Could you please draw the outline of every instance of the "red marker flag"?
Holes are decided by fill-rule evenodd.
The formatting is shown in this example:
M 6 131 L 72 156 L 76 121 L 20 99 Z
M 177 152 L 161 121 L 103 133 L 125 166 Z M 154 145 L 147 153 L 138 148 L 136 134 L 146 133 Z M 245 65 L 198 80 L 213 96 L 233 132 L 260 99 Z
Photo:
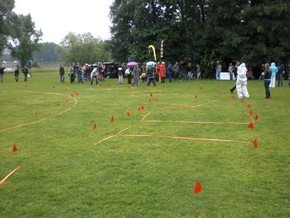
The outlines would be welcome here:
M 131 87 L 129 85 L 128 87 L 129 91 Z
M 253 129 L 254 128 L 254 124 L 251 122 L 248 126 L 248 128 Z
M 34 114 L 35 114 L 36 117 L 38 114 L 37 110 Z
M 258 140 L 256 138 L 253 142 L 254 147 L 257 148 L 258 146 Z
M 200 90 L 203 90 L 203 88 L 204 87 L 200 86 Z
M 68 103 L 68 99 L 66 99 L 66 103 Z
M 235 100 L 235 96 L 232 96 L 232 99 Z
M 127 112 L 127 116 L 130 116 L 130 112 Z
M 14 144 L 13 148 L 13 152 L 19 151 L 18 150 L 15 144 Z
M 69 95 L 72 97 L 73 97 L 73 94 Z
M 217 91 L 217 94 L 221 94 L 221 91 Z
M 255 117 L 255 120 L 258 120 L 259 118 L 257 114 Z
M 247 108 L 251 108 L 251 104 L 247 104 Z
M 111 123 L 115 122 L 114 121 L 114 116 L 112 116 L 110 120 Z
M 253 115 L 253 111 L 251 110 L 250 109 L 249 115 L 252 116 Z
M 76 94 L 77 97 L 79 93 L 78 92 L 74 93 Z
M 51 87 L 54 89 L 55 89 L 55 86 Z
M 200 182 L 198 181 L 196 181 L 196 183 L 194 187 L 193 186 L 193 190 L 196 195 L 200 193 L 202 189 L 202 186 Z
M 152 95 L 154 94 L 150 93 L 150 97 L 154 96 Z
M 199 98 L 197 97 L 199 96 L 195 95 L 195 99 Z
M 141 107 L 141 110 L 144 110 L 145 108 L 143 104 Z
M 95 130 L 97 126 L 96 123 L 95 123 L 93 127 L 93 130 Z

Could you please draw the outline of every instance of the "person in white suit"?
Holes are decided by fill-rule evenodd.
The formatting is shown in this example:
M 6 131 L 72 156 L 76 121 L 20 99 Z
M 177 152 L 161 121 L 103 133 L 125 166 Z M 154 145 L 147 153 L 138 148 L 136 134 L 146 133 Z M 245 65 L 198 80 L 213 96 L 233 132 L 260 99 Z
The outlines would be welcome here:
M 238 66 L 237 71 L 237 75 L 236 86 L 238 98 L 241 99 L 244 97 L 247 98 L 249 98 L 249 94 L 247 88 L 247 69 L 244 63 L 242 63 Z

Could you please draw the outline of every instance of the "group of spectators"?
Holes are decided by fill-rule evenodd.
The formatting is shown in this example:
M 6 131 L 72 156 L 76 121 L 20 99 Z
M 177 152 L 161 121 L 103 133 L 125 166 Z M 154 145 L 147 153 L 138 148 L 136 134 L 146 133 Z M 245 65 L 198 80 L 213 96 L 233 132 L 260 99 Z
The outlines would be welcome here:
M 27 78 L 31 76 L 31 74 L 29 74 L 29 71 L 27 67 L 25 65 L 21 70 L 24 76 L 24 81 L 27 81 Z M 16 67 L 14 71 L 14 77 L 16 82 L 20 81 L 19 80 L 20 68 L 17 64 Z M 3 82 L 4 73 L 6 68 L 5 67 L 1 65 L 0 70 L 0 82 Z
M 277 67 L 276 68 L 276 63 L 272 61 L 271 65 L 268 63 L 261 65 L 263 66 L 261 74 L 259 80 L 264 80 L 265 91 L 266 95 L 266 99 L 271 99 L 270 88 L 275 88 L 275 84 L 277 79 L 278 81 L 278 86 L 283 86 L 283 77 L 290 72 L 289 71 L 289 66 L 285 65 L 280 60 Z M 238 98 L 241 98 L 240 99 L 244 97 L 249 98 L 249 94 L 247 88 L 247 79 L 250 77 L 249 70 L 250 67 L 246 67 L 245 63 L 238 61 L 237 60 L 234 67 L 232 63 L 229 66 L 228 70 L 232 78 L 236 79 L 236 85 L 230 89 L 231 94 L 236 88 L 237 90 Z M 218 60 L 216 68 L 216 78 L 218 81 L 219 77 L 219 74 L 221 69 L 221 65 Z M 287 84 L 290 85 L 290 82 Z
M 140 67 L 137 63 L 133 66 L 126 66 L 126 64 L 120 65 L 118 68 L 118 72 L 119 84 L 122 84 L 124 75 L 128 77 L 128 84 L 132 84 L 132 86 L 139 86 L 139 81 L 141 78 L 143 82 L 147 81 L 147 85 L 150 85 L 151 81 L 156 86 L 156 81 L 160 83 L 164 83 L 167 77 L 170 83 L 176 80 L 181 80 L 185 79 L 186 80 L 201 79 L 201 74 L 200 65 L 196 65 L 195 68 L 190 62 L 186 65 L 181 60 L 180 62 L 176 61 L 175 64 L 169 63 L 166 65 L 164 61 L 156 62 L 151 62 L 143 63 Z M 131 81 L 133 77 L 133 82 Z

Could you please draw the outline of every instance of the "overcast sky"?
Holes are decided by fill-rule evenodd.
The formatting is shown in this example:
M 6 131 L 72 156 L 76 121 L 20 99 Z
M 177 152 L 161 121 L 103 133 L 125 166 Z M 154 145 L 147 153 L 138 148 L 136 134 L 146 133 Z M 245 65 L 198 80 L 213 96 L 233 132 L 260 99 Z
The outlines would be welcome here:
M 54 42 L 59 44 L 65 36 L 70 32 L 81 34 L 88 32 L 92 33 L 94 37 L 100 37 L 103 39 L 110 39 L 110 30 L 109 26 L 111 25 L 109 17 L 109 8 L 113 1 L 114 0 L 81 0 L 77 1 L 67 0 L 15 0 L 15 4 L 14 13 L 28 15 L 26 14 L 30 13 L 33 21 L 35 22 L 36 29 L 41 29 L 43 33 L 42 40 L 44 42 Z

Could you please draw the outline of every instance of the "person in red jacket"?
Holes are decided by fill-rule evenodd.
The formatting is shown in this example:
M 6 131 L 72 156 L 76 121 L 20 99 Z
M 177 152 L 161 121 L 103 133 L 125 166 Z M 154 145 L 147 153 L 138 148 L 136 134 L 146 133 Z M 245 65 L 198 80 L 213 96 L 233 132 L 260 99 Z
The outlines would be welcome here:
M 161 83 L 164 83 L 165 81 L 166 73 L 166 69 L 165 62 L 162 62 L 160 66 L 159 73 L 159 78 L 161 78 Z

